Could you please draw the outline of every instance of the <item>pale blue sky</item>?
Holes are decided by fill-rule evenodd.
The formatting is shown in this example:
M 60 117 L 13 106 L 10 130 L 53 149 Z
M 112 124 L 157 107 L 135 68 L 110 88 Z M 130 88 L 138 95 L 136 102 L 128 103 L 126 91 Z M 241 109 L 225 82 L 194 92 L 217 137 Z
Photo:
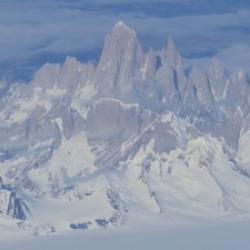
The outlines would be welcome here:
M 0 0 L 0 74 L 12 80 L 30 79 L 34 71 L 46 62 L 62 62 L 67 55 L 75 56 L 82 61 L 97 61 L 102 47 L 105 34 L 111 30 L 115 22 L 122 20 L 137 31 L 145 49 L 150 47 L 157 48 L 164 46 L 169 35 L 175 39 L 179 49 L 188 63 L 193 62 L 207 64 L 209 58 L 216 55 L 222 59 L 228 68 L 236 68 L 241 67 L 250 72 L 250 0 L 138 0 L 134 1 L 124 0 L 73 0 Z

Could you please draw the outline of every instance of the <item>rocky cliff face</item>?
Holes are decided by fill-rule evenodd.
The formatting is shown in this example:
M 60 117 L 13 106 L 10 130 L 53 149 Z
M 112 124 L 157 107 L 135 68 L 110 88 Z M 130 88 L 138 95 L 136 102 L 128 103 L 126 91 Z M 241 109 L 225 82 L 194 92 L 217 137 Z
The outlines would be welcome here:
M 32 228 L 45 228 L 40 224 L 47 222 L 46 227 L 53 230 L 62 228 L 83 229 L 98 227 L 110 227 L 127 221 L 135 216 L 139 218 L 150 215 L 166 216 L 166 218 L 178 218 L 192 215 L 215 216 L 250 213 L 250 190 L 248 145 L 250 141 L 249 132 L 249 80 L 244 72 L 228 72 L 217 59 L 213 59 L 207 72 L 203 72 L 195 65 L 187 74 L 181 57 L 172 39 L 168 40 L 166 48 L 158 52 L 151 49 L 147 52 L 143 50 L 134 31 L 120 21 L 106 38 L 100 60 L 97 65 L 82 64 L 73 58 L 67 58 L 63 65 L 46 64 L 36 73 L 31 83 L 23 85 L 14 85 L 0 98 L 0 173 L 1 177 L 0 200 L 0 212 L 15 219 L 28 220 Z

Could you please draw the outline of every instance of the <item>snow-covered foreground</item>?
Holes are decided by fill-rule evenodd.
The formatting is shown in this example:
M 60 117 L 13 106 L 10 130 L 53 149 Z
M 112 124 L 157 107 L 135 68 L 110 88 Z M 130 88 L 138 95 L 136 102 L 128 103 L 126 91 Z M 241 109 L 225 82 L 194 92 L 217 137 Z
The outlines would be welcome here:
M 82 249 L 95 250 L 99 249 L 106 250 L 152 250 L 201 250 L 248 250 L 250 246 L 250 239 L 249 235 L 250 229 L 250 220 L 244 220 L 235 222 L 209 222 L 201 224 L 181 226 L 172 225 L 168 226 L 162 226 L 151 224 L 131 228 L 125 227 L 107 230 L 97 230 L 87 231 L 69 232 L 62 234 L 57 234 L 53 235 L 28 238 L 24 238 L 16 240 L 1 240 L 0 245 L 0 249 L 7 250 L 67 250 L 75 250 Z

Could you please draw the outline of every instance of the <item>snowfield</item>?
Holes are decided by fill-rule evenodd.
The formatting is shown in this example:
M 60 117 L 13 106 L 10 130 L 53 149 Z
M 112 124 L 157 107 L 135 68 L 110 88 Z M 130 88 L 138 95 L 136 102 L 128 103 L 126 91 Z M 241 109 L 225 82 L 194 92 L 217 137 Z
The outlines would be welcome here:
M 52 250 L 56 249 L 65 250 L 73 250 L 86 249 L 97 250 L 101 249 L 106 250 L 154 250 L 152 249 L 163 250 L 167 249 L 170 250 L 209 250 L 213 249 L 220 250 L 233 250 L 237 249 L 244 250 L 248 250 L 250 242 L 249 236 L 250 224 L 249 219 L 244 221 L 222 222 L 207 222 L 203 224 L 199 224 L 176 226 L 172 225 L 168 227 L 157 224 L 153 222 L 142 226 L 125 227 L 107 230 L 101 230 L 81 232 L 72 232 L 62 233 L 51 236 L 46 236 L 23 238 L 11 241 L 1 240 L 1 249 L 8 250 L 18 250 L 22 249 L 29 250 Z

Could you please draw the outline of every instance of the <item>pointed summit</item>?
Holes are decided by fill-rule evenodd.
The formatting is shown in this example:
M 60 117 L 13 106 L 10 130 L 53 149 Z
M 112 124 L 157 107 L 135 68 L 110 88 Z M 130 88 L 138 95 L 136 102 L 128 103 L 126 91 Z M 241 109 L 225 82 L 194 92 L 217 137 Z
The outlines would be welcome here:
M 186 82 L 187 80 L 184 71 L 184 69 L 181 56 L 179 52 L 176 47 L 174 40 L 173 41 L 172 37 L 169 37 L 167 43 L 167 47 L 164 49 L 162 57 L 162 62 L 163 66 L 166 64 L 168 64 L 173 72 L 174 76 L 174 80 L 175 84 L 176 85 L 180 95 L 182 98 L 184 95 L 184 94 L 186 86 Z
M 118 40 L 121 40 L 121 42 L 125 40 L 125 42 L 131 39 L 136 39 L 136 32 L 125 24 L 124 22 L 120 21 L 114 25 L 112 32 L 110 36 L 111 36 Z
M 117 22 L 114 26 L 113 31 L 119 31 L 121 30 L 129 32 L 135 33 L 135 31 L 127 26 L 124 22 L 120 20 L 120 21 Z
M 172 37 L 169 37 L 167 42 L 166 55 L 165 53 L 166 59 L 171 66 L 176 67 L 182 67 L 182 61 L 181 56 L 176 47 L 174 40 L 173 41 Z
M 115 25 L 114 27 L 123 27 L 128 28 L 128 26 L 121 20 L 119 20 Z
M 170 36 L 168 37 L 167 46 L 167 52 L 169 50 L 174 51 L 178 50 L 176 49 L 176 45 L 172 37 Z
M 137 38 L 134 30 L 128 27 L 120 20 L 114 27 L 110 35 L 106 37 L 104 46 L 99 63 L 97 69 L 95 82 L 101 83 L 100 89 L 102 93 L 108 92 L 115 87 L 118 92 L 128 92 L 132 89 L 133 79 L 138 72 L 139 72 L 144 60 L 144 53 L 140 44 Z

